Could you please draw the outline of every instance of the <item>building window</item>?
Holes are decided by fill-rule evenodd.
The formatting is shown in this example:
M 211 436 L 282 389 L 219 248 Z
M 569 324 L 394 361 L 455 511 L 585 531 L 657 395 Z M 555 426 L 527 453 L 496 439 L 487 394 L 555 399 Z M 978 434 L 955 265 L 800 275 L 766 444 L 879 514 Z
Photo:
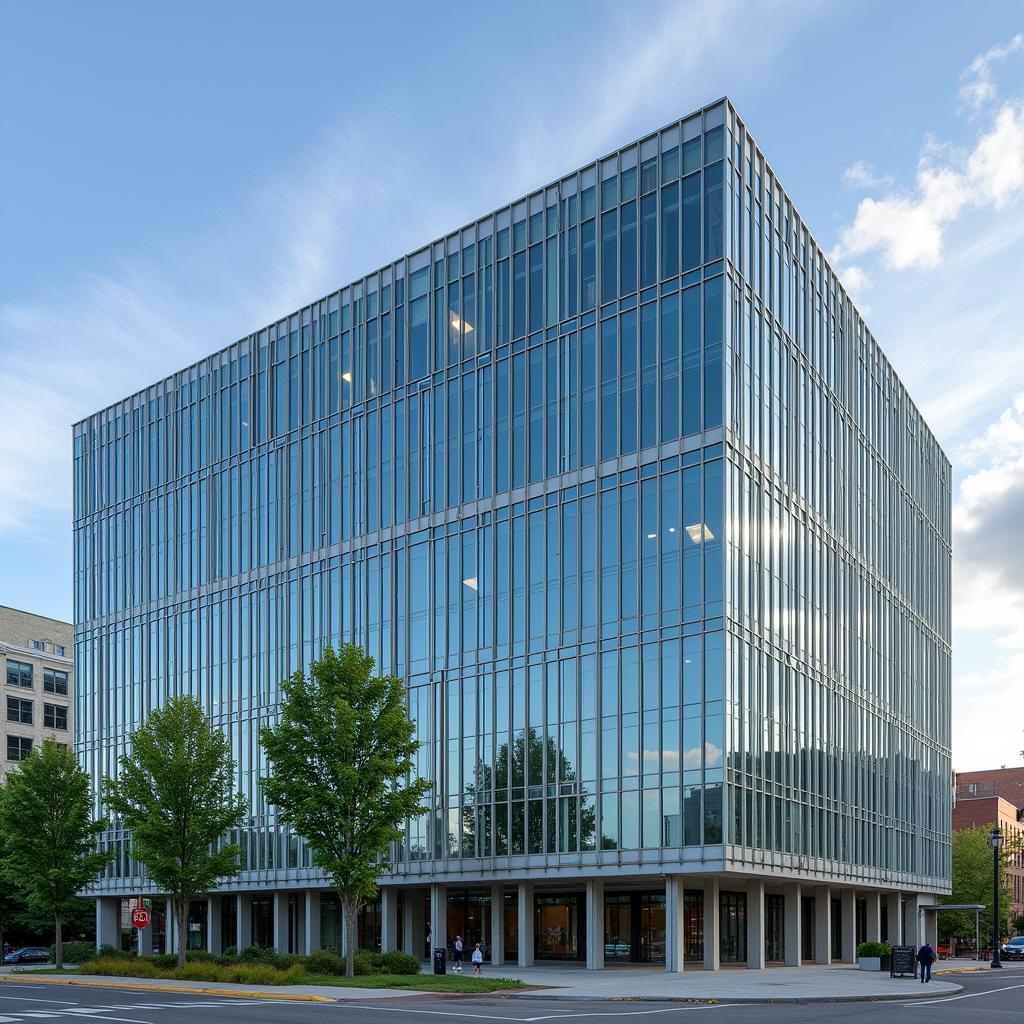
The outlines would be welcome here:
M 48 728 L 66 730 L 67 728 L 67 719 L 68 711 L 67 707 L 58 706 L 46 703 L 44 706 L 44 726 Z
M 59 645 L 55 645 L 55 653 L 59 656 L 66 656 L 66 650 L 65 646 Z
M 44 668 L 43 673 L 44 691 L 47 692 L 66 696 L 68 693 L 68 673 L 50 668 Z
M 32 739 L 28 737 L 13 736 L 9 735 L 7 738 L 7 760 L 16 762 L 21 761 L 28 757 L 32 749 Z
M 967 787 L 969 795 L 973 796 L 977 795 L 977 783 L 969 783 Z
M 38 640 L 33 640 L 32 645 L 35 650 L 41 651 L 45 651 L 45 645 L 44 641 Z
M 33 701 L 15 697 L 7 697 L 7 721 L 18 724 L 24 724 L 31 725 L 33 722 Z
M 32 674 L 33 670 L 32 664 L 9 660 L 7 662 L 7 684 L 25 687 L 31 687 L 33 684 Z

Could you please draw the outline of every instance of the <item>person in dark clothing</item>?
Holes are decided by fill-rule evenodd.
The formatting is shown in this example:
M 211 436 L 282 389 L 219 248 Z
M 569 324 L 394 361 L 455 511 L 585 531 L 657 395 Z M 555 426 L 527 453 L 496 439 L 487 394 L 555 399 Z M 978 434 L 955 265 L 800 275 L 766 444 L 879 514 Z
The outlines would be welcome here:
M 456 935 L 452 948 L 454 965 L 454 971 L 462 973 L 462 966 L 464 950 L 464 945 L 461 935 Z
M 916 958 L 921 966 L 920 970 L 922 983 L 930 982 L 931 978 L 932 966 L 937 958 L 937 955 L 933 947 L 927 942 L 920 947 Z

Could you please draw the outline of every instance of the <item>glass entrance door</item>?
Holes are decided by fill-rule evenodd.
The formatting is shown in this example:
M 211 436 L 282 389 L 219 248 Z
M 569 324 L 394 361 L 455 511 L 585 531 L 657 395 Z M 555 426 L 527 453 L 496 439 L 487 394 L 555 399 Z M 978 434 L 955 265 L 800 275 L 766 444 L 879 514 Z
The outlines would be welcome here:
M 782 962 L 785 958 L 785 918 L 784 895 L 768 894 L 766 900 L 765 958 L 767 962 Z
M 805 961 L 815 961 L 815 902 L 814 897 L 805 897 L 801 901 L 802 925 L 801 930 L 801 959 Z
M 738 892 L 721 892 L 720 897 L 720 958 L 722 963 L 734 963 L 745 962 L 747 958 L 746 947 L 746 894 Z
M 703 929 L 704 919 L 704 910 L 703 893 L 699 892 L 686 891 L 684 895 L 684 963 L 703 963 L 704 955 Z
M 645 893 L 639 895 L 639 938 L 638 961 L 648 963 L 665 963 L 665 940 L 666 936 L 665 897 L 663 893 Z
M 604 906 L 604 952 L 605 962 L 627 962 L 631 959 L 632 947 L 632 909 L 630 894 L 606 894 Z

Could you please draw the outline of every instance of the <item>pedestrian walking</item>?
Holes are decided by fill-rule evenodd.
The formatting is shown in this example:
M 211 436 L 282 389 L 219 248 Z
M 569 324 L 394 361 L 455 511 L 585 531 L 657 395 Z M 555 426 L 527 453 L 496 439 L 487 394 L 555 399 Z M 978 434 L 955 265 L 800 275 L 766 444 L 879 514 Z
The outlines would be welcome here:
M 930 982 L 933 964 L 938 957 L 933 947 L 927 941 L 920 947 L 916 958 L 920 964 L 921 982 L 923 983 Z
M 480 976 L 483 959 L 483 954 L 481 949 L 481 945 L 478 941 L 476 944 L 471 957 L 474 968 L 474 975 Z
M 464 948 L 463 941 L 460 935 L 456 935 L 453 945 L 453 956 L 454 966 L 453 970 L 458 973 L 462 973 L 462 967 Z

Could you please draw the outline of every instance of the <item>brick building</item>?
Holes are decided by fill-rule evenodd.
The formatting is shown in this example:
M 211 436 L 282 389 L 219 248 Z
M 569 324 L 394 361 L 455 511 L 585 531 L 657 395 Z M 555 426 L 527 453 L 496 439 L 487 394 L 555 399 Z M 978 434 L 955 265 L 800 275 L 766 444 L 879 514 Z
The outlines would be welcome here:
M 956 775 L 955 796 L 952 823 L 954 831 L 966 828 L 999 826 L 1005 838 L 1015 838 L 1017 850 L 1009 855 L 1008 870 L 1009 881 L 1013 894 L 1013 909 L 1010 921 L 1024 916 L 1024 767 L 960 773 Z

